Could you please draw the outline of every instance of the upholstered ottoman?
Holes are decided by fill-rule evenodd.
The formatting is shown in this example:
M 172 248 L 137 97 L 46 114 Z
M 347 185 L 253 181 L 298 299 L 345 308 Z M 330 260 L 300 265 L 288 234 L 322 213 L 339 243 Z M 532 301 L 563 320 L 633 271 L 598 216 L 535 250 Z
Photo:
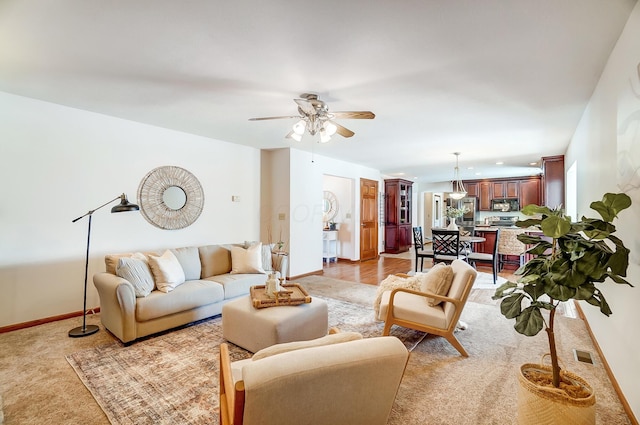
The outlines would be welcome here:
M 250 296 L 245 296 L 229 302 L 222 307 L 222 319 L 223 337 L 228 341 L 255 353 L 261 349 L 275 344 L 289 342 L 315 339 L 326 335 L 328 330 L 328 310 L 326 301 L 314 297 L 311 302 L 294 306 L 279 306 L 257 309 L 253 307 Z

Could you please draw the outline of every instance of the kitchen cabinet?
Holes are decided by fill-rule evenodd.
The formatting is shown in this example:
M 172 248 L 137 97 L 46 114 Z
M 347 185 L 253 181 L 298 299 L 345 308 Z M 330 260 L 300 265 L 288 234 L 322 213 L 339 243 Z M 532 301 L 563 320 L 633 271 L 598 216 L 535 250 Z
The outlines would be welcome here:
M 467 192 L 467 196 L 470 197 L 479 197 L 478 183 L 476 182 L 465 182 L 464 185 Z
M 519 198 L 519 188 L 520 180 L 512 180 L 510 181 L 494 181 L 492 185 L 492 198 Z
M 532 179 L 524 180 L 520 182 L 520 209 L 530 204 L 541 205 L 540 196 L 540 192 L 541 180 L 538 178 Z
M 475 252 L 493 254 L 493 249 L 496 238 L 496 233 L 495 229 L 491 230 L 485 230 L 475 229 L 475 235 L 486 239 L 484 242 L 476 243 L 472 246 Z
M 478 199 L 478 211 L 491 211 L 491 199 L 507 198 L 518 199 L 521 207 L 534 203 L 540 206 L 541 200 L 540 196 L 541 179 L 539 175 L 532 177 L 528 177 L 478 180 L 466 181 L 463 182 L 468 193 L 467 196 L 476 196 Z
M 399 253 L 407 251 L 412 244 L 412 225 L 411 220 L 412 186 L 413 182 L 401 179 L 390 179 L 385 181 L 385 253 Z
M 493 198 L 492 183 L 489 181 L 480 181 L 478 184 L 478 211 L 491 211 L 491 199 Z
M 542 203 L 550 208 L 554 208 L 560 206 L 565 206 L 565 184 L 564 155 L 556 155 L 558 156 L 544 157 L 542 159 L 542 166 L 543 172 L 541 194 L 542 192 Z

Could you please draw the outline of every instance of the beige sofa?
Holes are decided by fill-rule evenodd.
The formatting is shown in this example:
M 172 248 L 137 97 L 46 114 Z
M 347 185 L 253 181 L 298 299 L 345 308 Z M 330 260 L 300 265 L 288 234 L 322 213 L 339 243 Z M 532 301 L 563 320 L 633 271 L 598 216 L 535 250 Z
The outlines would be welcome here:
M 101 320 L 104 327 L 125 343 L 130 343 L 139 338 L 220 314 L 224 302 L 248 294 L 251 286 L 264 284 L 268 273 L 275 268 L 279 275 L 286 276 L 288 256 L 273 254 L 269 245 L 259 245 L 259 249 L 260 265 L 246 263 L 247 246 L 239 244 L 176 248 L 152 253 L 128 253 L 105 256 L 106 271 L 94 275 L 93 280 L 100 297 Z M 152 289 L 147 295 L 140 293 L 139 272 L 128 280 L 123 277 L 123 259 L 142 258 L 149 268 L 155 283 L 151 283 Z M 184 283 L 167 285 L 159 280 L 157 272 L 160 257 L 169 257 L 180 264 L 172 270 L 184 273 Z

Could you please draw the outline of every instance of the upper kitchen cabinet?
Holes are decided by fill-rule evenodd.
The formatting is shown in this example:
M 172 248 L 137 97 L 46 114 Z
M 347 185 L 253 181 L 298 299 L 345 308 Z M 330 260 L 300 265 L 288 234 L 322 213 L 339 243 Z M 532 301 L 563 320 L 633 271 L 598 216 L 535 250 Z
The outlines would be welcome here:
M 557 155 L 559 156 L 542 157 L 542 164 L 543 175 L 542 180 L 542 204 L 550 208 L 554 208 L 560 206 L 565 206 L 565 182 L 564 155 Z
M 532 204 L 540 205 L 540 191 L 541 181 L 540 177 L 536 177 L 529 179 L 520 181 L 519 187 L 520 191 L 519 201 L 521 209 L 527 205 Z
M 509 180 L 507 181 L 494 181 L 492 185 L 493 194 L 492 198 L 519 198 L 519 190 L 520 180 Z
M 480 181 L 478 184 L 478 207 L 479 211 L 491 211 L 491 199 L 493 199 L 492 188 L 492 183 L 489 181 Z
M 501 179 L 492 179 L 464 181 L 465 188 L 467 189 L 467 196 L 474 196 L 478 198 L 478 211 L 491 211 L 491 200 L 507 198 L 518 199 L 521 207 L 530 204 L 540 204 L 541 182 L 540 176 L 532 177 L 521 177 Z
M 467 192 L 467 196 L 470 197 L 479 197 L 478 183 L 476 182 L 465 182 L 464 185 Z

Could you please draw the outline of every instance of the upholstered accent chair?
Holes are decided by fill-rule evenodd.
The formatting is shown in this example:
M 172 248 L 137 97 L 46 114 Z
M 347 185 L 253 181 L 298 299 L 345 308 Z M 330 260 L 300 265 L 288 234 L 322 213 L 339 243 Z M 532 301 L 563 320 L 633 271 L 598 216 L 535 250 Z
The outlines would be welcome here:
M 383 425 L 387 423 L 408 359 L 408 351 L 402 342 L 394 337 L 378 337 L 364 339 L 360 338 L 328 345 L 318 344 L 318 340 L 280 344 L 266 348 L 249 359 L 231 362 L 227 344 L 220 345 L 220 424 L 244 425 L 301 425 Z M 336 335 L 328 335 L 325 339 L 333 339 Z
M 423 271 L 423 264 L 425 258 L 433 258 L 434 254 L 432 249 L 425 249 L 425 244 L 421 225 L 417 227 L 413 227 L 413 236 L 415 256 L 415 271 L 418 272 L 418 261 L 420 261 L 420 271 Z
M 457 349 L 462 356 L 468 357 L 468 354 L 454 334 L 457 324 L 477 275 L 476 270 L 464 261 L 459 259 L 453 261 L 450 266 L 454 275 L 445 294 L 439 294 L 430 290 L 427 292 L 424 287 L 419 291 L 401 287 L 383 293 L 378 315 L 378 319 L 386 321 L 382 335 L 389 335 L 393 325 L 414 329 L 443 337 Z M 438 267 L 448 267 L 443 265 Z

